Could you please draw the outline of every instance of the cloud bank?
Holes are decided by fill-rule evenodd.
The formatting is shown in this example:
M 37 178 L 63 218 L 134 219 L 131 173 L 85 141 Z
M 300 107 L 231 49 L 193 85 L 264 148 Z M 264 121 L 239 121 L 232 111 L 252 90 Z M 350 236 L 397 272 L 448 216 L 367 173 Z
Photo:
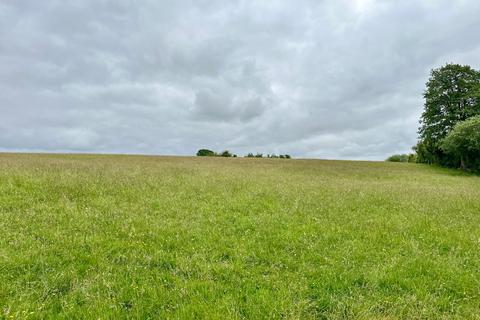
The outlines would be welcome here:
M 418 122 L 422 109 L 422 93 L 431 68 L 450 62 L 480 67 L 480 2 L 475 0 L 440 1 L 346 0 L 252 1 L 188 0 L 164 1 L 66 1 L 55 0 L 35 1 L 18 0 L 0 2 L 0 151 L 86 152 L 168 154 L 190 155 L 204 147 L 219 150 L 228 149 L 241 155 L 250 152 L 289 153 L 297 157 L 382 160 L 389 154 L 408 151 L 416 141 Z

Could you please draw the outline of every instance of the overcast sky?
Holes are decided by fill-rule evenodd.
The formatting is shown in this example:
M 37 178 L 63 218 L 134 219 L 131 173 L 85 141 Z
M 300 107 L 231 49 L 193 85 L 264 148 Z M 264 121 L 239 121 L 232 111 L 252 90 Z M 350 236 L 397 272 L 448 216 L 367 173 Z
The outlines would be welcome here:
M 480 1 L 476 0 L 377 0 L 316 0 L 276 1 L 174 0 L 128 1 L 0 0 L 0 151 L 88 152 L 166 154 L 190 155 L 203 147 L 219 151 L 226 149 L 242 155 L 249 152 L 288 153 L 296 157 L 381 160 L 391 153 L 408 152 L 416 141 L 418 122 L 422 109 L 422 93 L 431 68 L 450 62 L 465 64 L 480 68 Z

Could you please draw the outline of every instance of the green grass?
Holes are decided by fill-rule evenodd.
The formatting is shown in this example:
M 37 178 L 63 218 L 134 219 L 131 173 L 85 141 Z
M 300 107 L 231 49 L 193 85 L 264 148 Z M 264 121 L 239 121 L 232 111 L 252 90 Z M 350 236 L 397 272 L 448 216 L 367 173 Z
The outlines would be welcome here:
M 103 318 L 159 318 L 256 319 L 263 318 L 314 319 L 425 319 L 480 318 L 480 177 L 423 165 L 397 163 L 264 159 L 241 159 L 84 155 L 0 154 L 0 318 Z

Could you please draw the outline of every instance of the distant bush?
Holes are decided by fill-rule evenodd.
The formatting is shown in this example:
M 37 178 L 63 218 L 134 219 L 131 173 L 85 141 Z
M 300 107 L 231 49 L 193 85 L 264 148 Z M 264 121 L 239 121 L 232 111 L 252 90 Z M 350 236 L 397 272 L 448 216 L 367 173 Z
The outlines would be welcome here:
M 432 150 L 432 147 L 428 146 L 426 142 L 422 140 L 420 140 L 413 148 L 416 154 L 416 162 L 419 163 L 424 163 L 429 164 L 438 163 L 439 161 L 437 157 Z
M 466 169 L 480 170 L 480 116 L 476 116 L 465 121 L 457 123 L 452 131 L 443 139 L 440 148 L 455 162 L 456 166 Z
M 415 154 L 409 154 L 408 157 L 408 162 L 411 163 L 416 163 L 417 161 L 417 155 Z
M 202 156 L 221 157 L 237 157 L 237 155 L 230 152 L 231 151 L 226 150 L 220 153 L 217 153 L 213 151 L 206 149 L 201 149 L 195 154 L 198 156 Z
M 221 152 L 219 156 L 224 157 L 233 157 L 234 155 L 227 150 L 223 151 L 222 154 Z
M 393 162 L 406 162 L 413 163 L 417 162 L 417 155 L 415 154 L 396 154 L 387 158 L 386 161 Z
M 201 149 L 196 153 L 197 156 L 201 156 L 222 157 L 232 157 L 236 158 L 237 156 L 238 155 L 234 154 L 227 150 L 223 151 L 224 152 L 217 153 L 211 150 L 207 149 Z M 291 159 L 291 156 L 287 154 L 281 155 L 271 154 L 267 154 L 266 157 L 271 158 Z M 262 158 L 265 156 L 261 153 L 249 153 L 243 157 L 250 158 Z
M 278 155 L 274 154 L 268 154 L 267 157 L 270 158 L 274 158 L 287 159 L 291 159 L 291 156 L 287 154 L 283 155 L 283 154 Z
M 287 159 L 291 159 L 291 156 L 288 154 L 282 154 L 278 155 L 274 154 L 267 154 L 266 157 L 269 158 L 274 158 Z M 244 156 L 247 158 L 262 158 L 265 156 L 261 153 L 254 154 L 252 153 L 248 153 L 248 154 Z
M 199 156 L 214 156 L 216 155 L 215 152 L 207 149 L 201 149 L 197 151 L 196 155 Z
M 409 155 L 405 154 L 396 154 L 387 158 L 386 161 L 391 162 L 409 162 Z

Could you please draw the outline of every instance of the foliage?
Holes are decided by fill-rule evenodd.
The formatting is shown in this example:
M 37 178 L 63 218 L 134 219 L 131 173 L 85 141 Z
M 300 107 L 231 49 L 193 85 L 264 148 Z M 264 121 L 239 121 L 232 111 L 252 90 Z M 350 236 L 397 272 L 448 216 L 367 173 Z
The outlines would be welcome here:
M 410 153 L 408 156 L 408 161 L 406 162 L 412 163 L 416 163 L 417 161 L 417 155 L 414 153 Z
M 436 157 L 435 159 L 435 155 L 430 152 L 427 147 L 424 141 L 420 140 L 413 148 L 416 154 L 416 162 L 419 163 L 424 163 L 431 164 L 435 163 Z
M 389 157 L 388 157 L 386 161 L 391 162 L 408 162 L 409 158 L 409 155 L 405 154 L 396 154 Z
M 426 85 L 424 110 L 421 117 L 419 132 L 420 136 L 420 145 L 417 145 L 417 153 L 419 156 L 416 161 L 430 163 L 439 163 L 445 165 L 452 165 L 452 159 L 445 154 L 440 146 L 442 140 L 453 128 L 456 123 L 467 119 L 473 116 L 480 114 L 480 72 L 473 69 L 469 66 L 464 66 L 456 64 L 448 64 L 437 69 L 432 69 L 430 77 Z
M 237 157 L 237 155 L 236 154 L 232 154 L 230 151 L 226 150 L 220 153 L 217 153 L 213 151 L 206 149 L 200 149 L 197 153 L 196 155 L 199 156 L 203 156 L 228 157 Z
M 227 158 L 206 158 L 202 161 L 184 157 L 0 154 L 0 208 L 2 233 L 0 239 L 0 319 L 182 319 L 195 317 L 201 319 L 472 319 L 480 317 L 479 275 L 480 253 L 478 242 L 480 231 L 480 179 L 461 172 L 433 167 L 375 162 L 324 161 L 233 161 Z
M 227 157 L 232 157 L 236 158 L 238 156 L 237 155 L 230 152 L 230 151 L 226 150 L 220 153 L 217 153 L 213 151 L 206 149 L 201 149 L 197 152 L 196 156 L 206 156 Z M 268 154 L 267 157 L 270 158 L 276 158 L 289 159 L 292 157 L 288 154 L 282 155 Z M 249 153 L 244 157 L 251 158 L 263 158 L 263 154 L 262 153 L 252 154 L 254 153 Z
M 480 169 L 480 116 L 476 116 L 457 124 L 451 132 L 442 140 L 441 147 L 443 151 L 457 162 L 460 167 L 478 170 Z
M 201 149 L 195 154 L 198 156 L 214 156 L 216 155 L 215 152 L 207 149 Z
M 231 153 L 227 150 L 223 151 L 222 154 L 221 152 L 219 156 L 224 157 L 231 157 L 233 156 L 232 153 Z
M 274 154 L 267 154 L 266 158 L 276 158 L 287 159 L 291 159 L 291 156 L 287 154 L 283 155 L 283 154 L 278 155 Z M 249 153 L 244 157 L 250 158 L 254 158 L 252 157 L 259 158 L 263 158 L 263 154 L 262 153 L 258 153 L 254 155 L 253 153 Z
M 416 155 L 414 154 L 396 154 L 387 158 L 386 161 L 391 162 L 408 162 L 412 163 L 416 162 Z

